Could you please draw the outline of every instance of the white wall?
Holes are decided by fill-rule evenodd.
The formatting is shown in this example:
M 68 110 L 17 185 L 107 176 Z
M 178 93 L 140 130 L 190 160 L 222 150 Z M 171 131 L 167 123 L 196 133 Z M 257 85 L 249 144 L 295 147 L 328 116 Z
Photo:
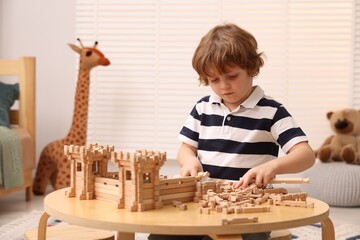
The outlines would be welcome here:
M 64 137 L 70 128 L 72 117 L 76 78 L 75 63 L 76 65 L 75 54 L 67 45 L 68 42 L 75 43 L 76 39 L 75 32 L 75 1 L 71 0 L 0 0 L 0 58 L 17 58 L 21 56 L 35 56 L 37 60 L 36 85 L 36 91 L 37 95 L 36 99 L 37 145 L 37 161 L 41 151 L 46 144 L 54 140 Z

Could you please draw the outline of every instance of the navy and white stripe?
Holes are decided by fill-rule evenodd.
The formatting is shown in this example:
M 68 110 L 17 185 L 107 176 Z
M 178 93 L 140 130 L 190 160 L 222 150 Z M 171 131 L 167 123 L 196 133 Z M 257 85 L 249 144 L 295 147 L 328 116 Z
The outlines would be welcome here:
M 284 152 L 288 152 L 294 145 L 300 142 L 308 141 L 304 133 L 299 127 L 286 109 L 281 104 L 270 98 L 265 96 L 263 90 L 259 87 L 255 87 L 254 91 L 245 102 L 231 113 L 218 96 L 214 95 L 208 96 L 203 98 L 195 105 L 179 135 L 179 139 L 183 142 L 198 148 L 198 156 L 205 170 L 210 172 L 210 176 L 216 178 L 221 178 L 238 180 L 248 169 L 276 158 L 279 152 L 279 145 Z

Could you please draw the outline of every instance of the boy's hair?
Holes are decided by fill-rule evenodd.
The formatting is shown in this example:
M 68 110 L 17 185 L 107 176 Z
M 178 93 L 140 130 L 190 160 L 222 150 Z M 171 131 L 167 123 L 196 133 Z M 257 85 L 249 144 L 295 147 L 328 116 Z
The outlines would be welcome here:
M 192 61 L 193 68 L 196 70 L 199 75 L 200 84 L 208 85 L 209 82 L 207 77 L 214 73 L 223 74 L 227 72 L 228 67 L 238 66 L 247 71 L 249 75 L 254 76 L 258 75 L 260 68 L 263 66 L 264 62 L 262 58 L 262 53 L 257 53 L 257 42 L 253 35 L 237 26 L 234 24 L 228 23 L 216 26 L 207 33 L 201 40 L 194 54 Z

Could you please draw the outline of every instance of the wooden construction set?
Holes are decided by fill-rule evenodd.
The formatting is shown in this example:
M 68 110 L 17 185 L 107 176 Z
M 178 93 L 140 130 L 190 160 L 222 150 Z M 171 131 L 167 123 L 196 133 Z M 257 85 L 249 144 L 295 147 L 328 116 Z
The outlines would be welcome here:
M 68 197 L 77 197 L 82 200 L 98 199 L 114 203 L 118 209 L 124 208 L 130 211 L 143 211 L 160 208 L 164 205 L 172 204 L 180 210 L 187 210 L 186 202 L 199 202 L 199 213 L 210 214 L 210 210 L 227 214 L 234 213 L 246 213 L 269 212 L 271 205 L 276 205 L 311 208 L 314 204 L 307 201 L 307 192 L 289 194 L 285 188 L 273 188 L 259 189 L 254 185 L 242 190 L 233 188 L 233 182 L 225 180 L 204 179 L 210 175 L 206 173 L 200 173 L 195 177 L 177 177 L 169 178 L 160 175 L 160 169 L 166 160 L 166 153 L 158 151 L 139 150 L 133 153 L 125 152 L 115 152 L 113 146 L 104 146 L 96 144 L 85 146 L 64 145 L 64 153 L 70 162 L 71 170 L 71 184 L 69 190 L 65 192 Z M 309 179 L 273 179 L 271 183 L 306 183 Z M 247 222 L 255 222 L 258 218 L 240 218 L 231 221 L 224 219 L 224 224 Z M 109 160 L 114 163 L 118 170 L 117 172 L 108 172 L 108 164 Z

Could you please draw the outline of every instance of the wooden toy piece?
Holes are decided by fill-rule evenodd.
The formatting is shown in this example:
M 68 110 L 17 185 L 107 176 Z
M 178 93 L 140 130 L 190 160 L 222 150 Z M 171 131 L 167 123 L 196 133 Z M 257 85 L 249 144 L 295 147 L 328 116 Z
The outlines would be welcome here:
M 235 211 L 234 207 L 223 207 L 222 209 L 222 213 L 227 214 L 235 213 Z
M 284 188 L 270 188 L 268 189 L 264 189 L 264 193 L 273 194 L 286 194 L 289 192 Z
M 221 213 L 223 208 L 223 207 L 219 205 L 218 204 L 215 208 L 215 211 L 219 213 Z
M 184 211 L 187 210 L 187 204 L 180 204 L 178 207 L 178 208 L 180 211 Z
M 197 176 L 195 177 L 197 180 L 201 180 L 210 176 L 210 173 L 206 171 L 207 172 L 198 172 Z
M 56 190 L 70 186 L 70 165 L 63 153 L 63 146 L 71 144 L 78 145 L 86 145 L 87 129 L 88 107 L 89 99 L 90 73 L 91 69 L 99 65 L 106 66 L 110 64 L 110 61 L 106 58 L 102 52 L 97 49 L 97 42 L 91 47 L 84 47 L 79 39 L 78 40 L 81 46 L 79 47 L 73 44 L 68 44 L 72 49 L 80 55 L 79 68 L 76 90 L 72 124 L 68 133 L 64 138 L 48 143 L 41 152 L 36 171 L 36 174 L 33 183 L 33 193 L 36 195 L 44 195 L 49 181 L 50 180 L 52 187 Z
M 274 178 L 268 183 L 273 184 L 305 184 L 303 183 L 307 184 L 311 181 L 310 180 L 309 178 Z
M 263 195 L 258 198 L 254 200 L 254 203 L 257 205 L 259 205 L 267 201 L 269 197 L 269 195 L 267 194 L 265 194 Z
M 177 207 L 183 203 L 179 201 L 175 201 L 175 199 L 172 203 L 174 207 Z
M 310 179 L 308 178 L 274 178 L 269 181 L 269 184 L 308 184 L 310 181 Z M 253 185 L 252 183 L 251 187 Z
M 236 224 L 247 223 L 253 223 L 258 222 L 258 217 L 244 217 L 242 218 L 234 218 L 230 220 L 226 219 L 222 219 L 222 225 Z
M 179 201 L 173 201 L 173 206 L 177 208 L 181 211 L 183 211 L 187 210 L 187 204 L 185 204 Z
M 210 208 L 206 207 L 203 207 L 199 208 L 200 215 L 201 214 L 210 214 Z
M 284 201 L 275 202 L 275 205 L 287 206 L 296 207 L 313 208 L 314 208 L 314 204 L 313 202 L 299 201 L 288 200 L 284 200 Z

